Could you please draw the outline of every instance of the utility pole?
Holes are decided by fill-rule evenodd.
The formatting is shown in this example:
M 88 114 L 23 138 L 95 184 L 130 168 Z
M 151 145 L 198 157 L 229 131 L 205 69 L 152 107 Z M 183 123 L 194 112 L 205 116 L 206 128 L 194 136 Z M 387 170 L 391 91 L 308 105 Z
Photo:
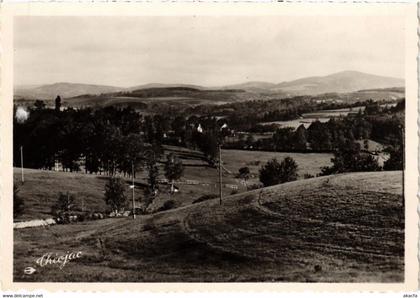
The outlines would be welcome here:
M 219 151 L 219 196 L 220 196 L 219 200 L 220 206 L 222 203 L 222 171 L 222 157 L 221 150 L 221 146 L 220 142 L 218 147 Z
M 21 175 L 22 185 L 24 182 L 24 176 L 23 161 L 23 146 L 20 146 L 20 150 L 21 164 Z
M 220 127 L 219 132 L 219 142 L 218 146 L 219 152 L 219 191 L 220 200 L 219 202 L 221 206 L 222 204 L 222 199 L 223 195 L 222 190 L 222 153 L 221 149 L 223 141 L 223 129 L 227 128 L 228 127 L 226 123 L 225 123 Z
M 133 219 L 135 219 L 135 192 L 134 187 L 135 189 L 134 180 L 134 164 L 132 161 L 132 207 Z

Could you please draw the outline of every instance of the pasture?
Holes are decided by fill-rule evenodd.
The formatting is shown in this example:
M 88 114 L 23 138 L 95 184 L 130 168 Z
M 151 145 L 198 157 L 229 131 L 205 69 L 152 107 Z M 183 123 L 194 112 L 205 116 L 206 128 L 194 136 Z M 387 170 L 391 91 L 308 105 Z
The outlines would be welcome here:
M 307 129 L 311 124 L 312 122 L 319 121 L 322 123 L 328 122 L 331 118 L 335 117 L 346 116 L 351 113 L 356 113 L 360 110 L 363 111 L 365 107 L 363 106 L 359 106 L 361 107 L 346 108 L 330 110 L 320 110 L 315 112 L 303 113 L 301 118 L 292 120 L 284 121 L 264 122 L 259 124 L 266 125 L 276 124 L 282 127 L 291 127 L 296 129 L 303 124 Z
M 22 216 L 17 220 L 43 219 L 52 217 L 51 208 L 56 202 L 59 192 L 68 192 L 75 195 L 77 205 L 80 209 L 100 212 L 104 212 L 108 209 L 104 202 L 104 189 L 108 176 L 86 174 L 79 172 L 59 172 L 29 169 L 25 169 L 25 183 L 21 185 L 20 168 L 14 168 L 14 182 L 19 188 L 19 195 L 24 199 L 26 208 Z M 174 200 L 177 207 L 186 206 L 203 195 L 218 194 L 218 170 L 208 165 L 200 152 L 184 148 L 172 146 L 166 146 L 165 154 L 172 152 L 179 156 L 185 166 L 184 175 L 175 185 L 179 186 L 180 192 L 170 195 L 168 185 L 161 184 L 158 197 L 150 207 L 152 211 L 159 208 L 168 200 Z M 321 167 L 330 165 L 331 154 L 316 154 L 282 153 L 235 150 L 223 150 L 222 154 L 225 167 L 228 171 L 223 171 L 223 195 L 229 195 L 234 192 L 243 192 L 247 190 L 241 179 L 235 178 L 240 167 L 248 166 L 253 177 L 248 181 L 248 185 L 258 182 L 258 169 L 268 160 L 274 158 L 280 160 L 287 156 L 293 157 L 299 165 L 298 172 L 301 178 L 307 173 L 314 175 L 320 172 Z M 147 179 L 145 171 L 141 171 L 136 174 L 135 185 L 135 201 L 141 203 L 144 196 L 143 192 Z M 132 193 L 129 187 L 132 182 L 130 177 L 122 177 L 126 182 L 127 209 L 131 209 Z M 159 165 L 160 179 L 164 179 L 163 161 L 167 159 L 163 158 Z M 237 190 L 232 189 L 237 185 Z
M 292 157 L 298 165 L 298 174 L 301 179 L 305 174 L 309 174 L 315 176 L 321 172 L 321 168 L 323 167 L 332 165 L 331 160 L 334 154 L 326 153 L 304 153 L 282 152 L 255 151 L 239 150 L 223 150 L 222 154 L 225 167 L 234 173 L 238 173 L 239 168 L 244 167 L 249 167 L 252 176 L 254 176 L 250 181 L 250 183 L 259 181 L 258 180 L 259 169 L 268 161 L 275 158 L 280 162 L 286 157 Z
M 402 208 L 401 172 L 375 172 L 371 173 L 353 173 L 302 180 L 227 197 L 220 206 L 217 199 L 151 215 L 140 216 L 135 219 L 127 218 L 118 218 L 38 228 L 14 230 L 14 281 L 23 282 L 180 282 L 366 282 L 402 282 L 404 278 L 404 220 Z M 64 254 L 69 251 L 82 251 L 81 258 L 68 263 L 61 271 L 55 265 L 36 267 L 35 260 L 46 252 Z M 26 266 L 35 266 L 37 271 L 31 275 L 25 275 L 23 271 Z

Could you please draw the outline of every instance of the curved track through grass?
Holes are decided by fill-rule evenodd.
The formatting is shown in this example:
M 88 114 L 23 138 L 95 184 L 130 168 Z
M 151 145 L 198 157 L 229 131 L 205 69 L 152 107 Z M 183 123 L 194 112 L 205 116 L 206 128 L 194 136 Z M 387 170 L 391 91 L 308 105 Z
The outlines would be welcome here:
M 15 279 L 21 281 L 169 281 L 173 282 L 226 281 L 343 282 L 402 282 L 404 274 L 404 218 L 402 210 L 401 172 L 378 172 L 374 173 L 354 173 L 303 180 L 252 191 L 228 197 L 219 205 L 218 199 L 207 201 L 152 215 L 141 216 L 136 219 L 109 219 L 100 221 L 15 231 Z M 83 251 L 83 258 L 67 266 L 65 270 L 58 271 L 51 267 L 40 268 L 43 274 L 25 276 L 21 272 L 32 260 L 31 255 L 41 255 L 44 250 L 65 251 L 78 248 Z M 25 254 L 24 246 L 30 252 Z

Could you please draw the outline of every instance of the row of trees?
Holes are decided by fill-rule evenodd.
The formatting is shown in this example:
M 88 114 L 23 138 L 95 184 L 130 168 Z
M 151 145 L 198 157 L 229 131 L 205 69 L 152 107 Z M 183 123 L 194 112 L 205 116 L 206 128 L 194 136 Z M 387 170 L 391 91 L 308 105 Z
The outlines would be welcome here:
M 366 152 L 363 152 L 359 143 L 348 140 L 345 142 L 340 144 L 334 152 L 334 156 L 331 160 L 333 165 L 329 167 L 324 167 L 319 175 L 323 176 L 340 173 L 353 172 L 365 172 L 385 170 L 401 170 L 403 166 L 402 163 L 402 156 L 399 155 L 401 151 L 395 151 L 399 153 L 391 153 L 390 157 L 384 164 L 383 168 L 378 164 L 378 160 L 372 155 Z M 298 176 L 298 164 L 290 157 L 286 157 L 280 162 L 275 159 L 270 160 L 259 169 L 259 180 L 265 187 L 282 183 L 297 180 Z M 240 168 L 238 177 L 247 180 L 250 174 L 248 167 Z
M 366 102 L 343 101 L 339 102 L 323 101 L 327 98 L 336 97 L 333 93 L 329 95 L 309 96 L 297 96 L 290 98 L 277 98 L 272 99 L 239 101 L 221 105 L 201 105 L 189 108 L 181 112 L 187 115 L 217 115 L 224 118 L 229 124 L 231 128 L 241 131 L 249 131 L 253 130 L 257 123 L 263 122 L 280 121 L 297 119 L 304 113 L 321 110 L 330 109 L 350 108 L 364 106 Z
M 96 153 L 112 141 L 120 141 L 120 147 L 126 147 L 127 140 L 120 139 L 131 134 L 130 141 L 137 134 L 142 135 L 142 142 L 171 144 L 200 149 L 211 154 L 217 141 L 217 127 L 226 122 L 231 130 L 238 131 L 251 131 L 255 132 L 272 131 L 276 128 L 257 125 L 264 120 L 277 120 L 294 119 L 304 112 L 316 109 L 308 99 L 298 98 L 294 101 L 289 100 L 264 102 L 256 101 L 229 104 L 224 106 L 235 108 L 223 118 L 216 118 L 214 113 L 200 116 L 191 113 L 169 114 L 164 116 L 160 114 L 143 116 L 131 108 L 117 108 L 111 107 L 92 109 L 88 108 L 75 110 L 70 108 L 61 111 L 61 99 L 57 98 L 55 109 L 47 109 L 42 101 L 37 101 L 31 110 L 29 119 L 23 123 L 16 122 L 14 127 L 16 151 L 22 145 L 32 148 L 28 157 L 29 166 L 51 168 L 55 160 L 60 159 L 67 169 L 72 170 L 77 169 L 78 158 L 85 157 L 89 167 L 94 171 L 109 164 L 111 168 L 115 162 L 111 152 L 102 154 Z M 395 116 L 404 109 L 405 102 L 401 101 L 396 107 L 383 107 L 376 102 L 367 101 L 365 112 L 337 120 L 333 119 L 327 123 L 315 122 L 306 130 L 302 125 L 294 135 L 292 130 L 285 128 L 276 130 L 273 139 L 255 141 L 252 147 L 264 150 L 291 151 L 311 150 L 316 151 L 331 151 L 334 143 L 345 138 L 354 139 L 371 138 L 375 140 L 389 142 L 389 138 L 395 138 L 402 117 Z M 230 142 L 229 147 L 241 147 L 244 142 L 240 140 L 237 144 Z M 200 125 L 206 137 L 196 131 Z M 111 148 L 107 151 L 115 151 Z
M 131 161 L 137 163 L 140 157 L 139 153 L 144 145 L 143 140 L 139 134 L 137 125 L 140 121 L 139 115 L 132 110 L 128 109 L 121 110 L 115 109 L 102 109 L 98 110 L 84 109 L 77 110 L 69 108 L 63 111 L 55 109 L 48 109 L 39 104 L 29 111 L 29 118 L 25 121 L 14 120 L 14 146 L 15 154 L 14 165 L 19 164 L 18 151 L 20 146 L 24 146 L 25 160 L 25 166 L 34 168 L 53 169 L 57 160 L 66 171 L 76 171 L 80 170 L 82 159 L 84 163 L 85 171 L 92 173 L 105 173 L 114 174 L 118 170 L 124 173 L 131 172 Z
M 20 165 L 19 148 L 23 145 L 25 154 L 25 167 L 52 169 L 58 161 L 66 171 L 79 171 L 83 167 L 86 172 L 112 175 L 118 172 L 129 176 L 134 162 L 136 170 L 144 165 L 144 151 L 153 150 L 158 156 L 157 161 L 162 151 L 162 144 L 169 144 L 198 149 L 204 152 L 209 162 L 214 162 L 217 152 L 217 147 L 221 140 L 220 126 L 226 122 L 230 129 L 226 135 L 235 133 L 231 130 L 244 124 L 255 126 L 251 115 L 242 117 L 241 113 L 233 114 L 224 119 L 213 116 L 179 115 L 174 117 L 158 115 L 143 116 L 130 108 L 118 108 L 110 107 L 93 109 L 89 108 L 61 110 L 61 100 L 57 98 L 55 109 L 49 109 L 40 101 L 35 102 L 34 107 L 29 110 L 29 118 L 25 121 L 14 120 L 14 165 Z M 372 139 L 391 147 L 389 151 L 397 150 L 402 136 L 404 100 L 397 107 L 387 108 L 373 102 L 367 104 L 365 113 L 359 112 L 358 114 L 331 120 L 325 123 L 315 121 L 307 129 L 302 125 L 295 130 L 291 128 L 277 128 L 272 137 L 256 140 L 249 138 L 236 141 L 230 140 L 223 145 L 228 148 L 251 148 L 255 150 L 313 152 L 331 152 L 348 140 Z M 282 102 L 284 110 L 275 110 L 262 115 L 286 116 L 285 111 L 295 111 L 294 116 L 304 108 Z M 268 103 L 253 103 L 264 107 Z M 252 102 L 243 104 L 252 107 Z
M 362 152 L 360 144 L 354 142 L 350 140 L 346 140 L 345 142 L 339 144 L 337 148 L 334 152 L 334 156 L 331 161 L 334 164 L 330 167 L 326 167 L 322 168 L 321 175 L 327 175 L 339 173 L 352 172 L 379 171 L 381 168 L 378 163 L 377 158 L 366 152 Z
M 386 151 L 390 154 L 392 159 L 400 160 L 401 165 L 403 148 L 402 145 L 402 140 L 404 133 L 404 116 L 396 106 L 390 114 L 388 107 L 386 112 L 373 114 L 375 115 L 360 112 L 355 115 L 348 115 L 347 117 L 333 118 L 326 122 L 315 121 L 307 128 L 302 124 L 295 130 L 289 127 L 276 129 L 271 138 L 263 138 L 256 140 L 250 137 L 225 145 L 231 148 L 251 148 L 255 150 L 286 152 L 334 152 L 345 146 L 349 143 L 356 144 L 356 141 L 362 142 L 370 139 L 385 145 Z M 392 162 L 396 164 L 399 162 Z
M 111 176 L 108 180 L 105 186 L 105 193 L 104 197 L 105 203 L 109 206 L 112 211 L 116 213 L 120 212 L 122 208 L 126 207 L 127 201 L 126 190 L 128 185 L 122 178 Z M 170 184 L 170 193 L 174 193 L 174 183 L 183 176 L 184 168 L 181 160 L 173 154 L 168 154 L 164 167 L 164 174 Z M 146 187 L 143 202 L 145 211 L 154 200 L 158 189 L 158 182 L 159 170 L 155 163 L 150 162 L 147 164 L 148 176 L 148 186 Z M 53 214 L 57 216 L 61 216 L 76 209 L 76 200 L 74 194 L 66 193 L 60 193 L 56 202 L 51 208 Z M 25 206 L 24 201 L 19 194 L 19 188 L 14 184 L 13 204 L 14 208 L 13 213 L 15 219 L 23 213 Z
M 160 115 L 149 116 L 143 116 L 130 108 L 121 109 L 112 107 L 94 109 L 88 108 L 75 109 L 69 108 L 62 110 L 58 108 L 52 109 L 46 108 L 42 101 L 37 101 L 33 107 L 28 110 L 29 116 L 24 122 L 15 117 L 14 124 L 14 166 L 20 165 L 19 150 L 23 145 L 25 156 L 25 166 L 30 168 L 53 169 L 58 161 L 65 171 L 79 171 L 83 169 L 87 173 L 95 173 L 112 175 L 119 173 L 130 175 L 133 163 L 137 169 L 144 165 L 144 152 L 154 151 L 156 161 L 162 156 L 162 144 L 183 146 L 203 151 L 209 160 L 213 161 L 217 148 L 219 133 L 220 121 L 213 117 L 203 117 L 191 116 L 187 118 L 179 116 L 173 118 Z M 198 127 L 203 129 L 198 132 Z
M 113 212 L 118 213 L 126 204 L 127 198 L 124 191 L 126 187 L 126 183 L 121 178 L 111 177 L 105 186 L 105 202 L 110 207 Z M 154 160 L 155 155 L 146 162 L 146 167 L 148 175 L 147 180 L 147 186 L 144 191 L 144 196 L 143 200 L 144 210 L 146 211 L 149 205 L 153 202 L 157 195 L 159 187 L 159 180 L 158 182 L 159 170 L 157 164 Z M 175 181 L 181 178 L 184 172 L 184 167 L 181 160 L 174 154 L 172 153 L 167 155 L 167 159 L 164 166 L 164 174 L 170 185 L 170 194 L 174 193 L 174 187 Z

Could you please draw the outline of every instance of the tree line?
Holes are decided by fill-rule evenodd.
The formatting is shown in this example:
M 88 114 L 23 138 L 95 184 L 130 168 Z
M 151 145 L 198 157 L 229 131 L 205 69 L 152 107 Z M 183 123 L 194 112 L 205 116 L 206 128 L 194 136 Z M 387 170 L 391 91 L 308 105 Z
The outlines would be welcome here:
M 57 163 L 61 165 L 64 171 L 83 171 L 90 173 L 112 175 L 119 173 L 126 175 L 131 175 L 133 163 L 136 169 L 146 165 L 144 161 L 151 158 L 149 153 L 153 151 L 153 157 L 157 162 L 162 158 L 164 144 L 180 146 L 201 150 L 210 163 L 214 162 L 221 133 L 220 129 L 222 120 L 211 116 L 153 115 L 142 115 L 130 107 L 122 108 L 113 107 L 95 108 L 82 108 L 76 109 L 68 107 L 61 111 L 58 101 L 55 108 L 47 108 L 42 101 L 36 101 L 34 105 L 27 109 L 28 119 L 14 118 L 14 166 L 20 166 L 20 148 L 23 147 L 25 167 L 52 170 Z M 15 116 L 18 109 L 15 105 Z
M 243 124 L 256 126 L 254 120 L 247 117 L 241 117 L 240 112 L 225 119 L 211 115 L 143 115 L 128 107 L 124 108 L 108 107 L 100 108 L 60 109 L 59 99 L 55 108 L 46 108 L 44 102 L 38 101 L 29 109 L 29 117 L 24 121 L 14 118 L 14 166 L 20 166 L 20 146 L 24 148 L 24 161 L 27 168 L 53 169 L 57 161 L 67 171 L 78 171 L 83 170 L 87 173 L 93 173 L 113 175 L 118 172 L 127 175 L 131 175 L 133 163 L 136 170 L 145 165 L 145 153 L 153 151 L 157 161 L 161 158 L 163 151 L 162 144 L 174 145 L 201 150 L 211 165 L 217 158 L 218 145 L 224 140 L 223 147 L 228 148 L 291 152 L 334 152 L 339 145 L 351 141 L 370 139 L 386 144 L 388 150 L 395 156 L 402 155 L 400 146 L 404 121 L 404 100 L 395 107 L 383 107 L 372 101 L 366 103 L 365 111 L 338 118 L 333 118 L 324 124 L 316 120 L 307 128 L 302 125 L 295 130 L 291 128 L 276 128 L 271 137 L 254 140 L 251 134 L 245 139 L 234 140 L 222 137 L 238 134 L 237 128 Z M 284 112 L 269 112 L 268 115 L 284 116 Z M 223 124 L 228 124 L 228 129 L 220 130 Z M 302 111 L 293 106 L 290 111 Z M 252 103 L 242 103 L 247 106 Z
M 360 110 L 355 114 L 350 114 L 344 117 L 332 118 L 327 122 L 316 121 L 311 123 L 307 129 L 302 123 L 296 130 L 290 127 L 277 127 L 274 131 L 271 137 L 263 138 L 255 141 L 252 137 L 245 139 L 243 138 L 225 145 L 230 148 L 242 149 L 246 148 L 255 150 L 289 152 L 333 152 L 343 143 L 369 139 L 382 143 L 391 150 L 398 149 L 401 143 L 404 125 L 404 114 L 401 112 L 404 106 L 402 101 L 402 103 L 393 108 L 379 108 L 372 113 L 372 109 L 368 108 L 363 112 Z

